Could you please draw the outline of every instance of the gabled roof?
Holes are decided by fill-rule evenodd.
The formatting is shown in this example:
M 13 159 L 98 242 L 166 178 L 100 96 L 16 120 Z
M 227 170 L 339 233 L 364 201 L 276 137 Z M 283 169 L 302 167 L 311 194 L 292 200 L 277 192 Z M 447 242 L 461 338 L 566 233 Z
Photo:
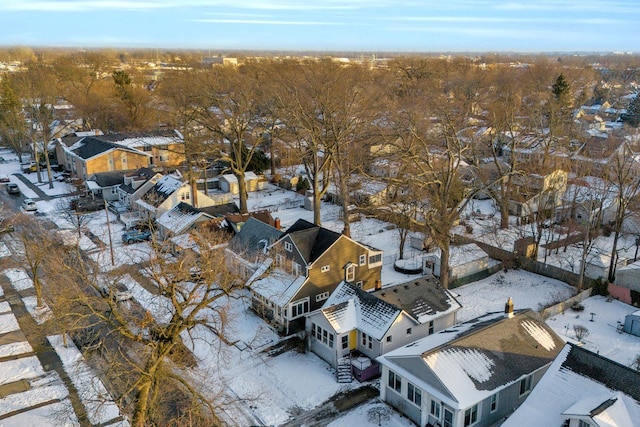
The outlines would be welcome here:
M 322 307 L 321 312 L 337 333 L 344 333 L 356 329 L 367 334 L 377 340 L 381 340 L 402 311 L 401 309 L 344 281 L 343 280 Z
M 281 231 L 263 222 L 252 217 L 249 217 L 239 231 L 229 242 L 228 249 L 241 256 L 245 256 L 251 258 L 258 252 L 263 251 L 274 242 L 282 235 Z
M 118 185 L 122 185 L 123 182 L 124 172 L 120 171 L 116 171 L 112 172 L 105 172 L 93 174 L 87 181 L 93 181 L 97 183 L 100 188 L 110 187 Z
M 191 205 L 181 202 L 173 208 L 162 215 L 157 219 L 157 223 L 165 228 L 175 234 L 179 234 L 183 233 L 192 226 L 195 222 L 204 217 L 207 218 L 212 219 L 212 217 L 192 207 Z
M 640 419 L 640 373 L 611 360 L 572 344 L 566 344 L 553 363 L 527 399 L 509 418 L 502 426 L 509 427 L 552 425 L 561 425 L 570 417 L 589 417 L 604 427 L 634 427 Z
M 375 291 L 371 294 L 381 299 L 402 309 L 410 315 L 417 321 L 422 324 L 430 321 L 449 312 L 455 311 L 461 308 L 460 304 L 452 295 L 449 291 L 441 287 L 438 281 L 432 276 L 424 276 L 414 280 Z
M 311 264 L 316 260 L 334 243 L 339 239 L 342 235 L 311 223 L 302 219 L 298 219 L 284 234 L 289 236 L 296 246 L 305 260 L 307 264 Z
M 466 323 L 466 331 L 453 335 L 449 329 L 397 349 L 377 359 L 401 375 L 419 383 L 425 389 L 434 388 L 442 393 L 441 397 L 448 400 L 450 405 L 457 408 L 466 408 L 489 397 L 497 391 L 550 364 L 563 347 L 563 342 L 552 329 L 545 324 L 536 313 L 530 310 L 524 310 L 512 317 L 479 318 Z M 460 329 L 460 324 L 451 330 Z M 477 324 L 480 320 L 485 324 Z
M 172 194 L 181 187 L 182 187 L 184 183 L 178 179 L 170 175 L 165 175 L 143 196 L 146 202 L 152 201 L 154 206 L 158 206 L 168 198 Z
M 149 156 L 149 155 L 140 151 L 116 144 L 104 138 L 104 136 L 90 136 L 82 138 L 69 147 L 68 150 L 72 152 L 82 159 L 86 160 L 101 154 L 118 149 L 144 156 Z

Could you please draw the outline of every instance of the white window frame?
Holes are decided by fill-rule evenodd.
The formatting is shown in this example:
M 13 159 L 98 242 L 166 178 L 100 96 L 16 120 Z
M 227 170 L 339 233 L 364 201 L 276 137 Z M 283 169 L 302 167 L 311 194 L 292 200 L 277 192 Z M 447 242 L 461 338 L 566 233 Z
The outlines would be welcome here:
M 493 413 L 497 411 L 498 409 L 498 394 L 496 393 L 490 397 L 490 413 Z
M 355 284 L 357 288 L 362 289 L 363 287 L 363 281 L 361 280 L 359 281 L 357 281 L 356 284 Z
M 402 380 L 400 376 L 394 372 L 390 370 L 388 372 L 388 380 L 387 384 L 389 388 L 400 394 L 402 389 Z
M 521 397 L 527 394 L 531 391 L 532 387 L 533 378 L 533 374 L 530 374 L 520 380 L 519 385 L 519 396 Z
M 441 403 L 438 401 L 432 399 L 431 402 L 429 411 L 430 415 L 431 415 L 438 420 L 440 420 L 441 414 Z
M 301 265 L 296 262 L 292 260 L 291 271 L 291 272 L 294 276 L 298 276 L 301 275 L 302 267 Z
M 284 263 L 284 256 L 281 254 L 276 254 L 276 266 L 282 266 Z
M 407 382 L 407 399 L 415 405 L 419 407 L 421 407 L 422 401 L 422 390 L 410 382 Z
M 374 267 L 381 266 L 383 262 L 382 252 L 371 253 L 370 251 L 368 258 L 369 267 L 371 268 Z M 379 261 L 375 259 L 379 257 Z
M 468 427 L 472 426 L 476 424 L 480 421 L 480 409 L 479 404 L 475 404 L 469 408 L 464 411 L 463 416 L 463 426 Z M 467 413 L 469 417 L 468 424 L 467 421 Z M 473 418 L 475 414 L 475 419 Z
M 348 282 L 353 282 L 355 279 L 355 265 L 353 264 L 351 264 L 346 267 L 345 278 L 345 280 Z
M 361 266 L 366 265 L 367 259 L 367 258 L 366 254 L 361 254 L 359 257 L 359 265 Z
M 301 300 L 296 301 L 291 303 L 289 309 L 291 316 L 288 320 L 292 320 L 303 316 L 309 312 L 309 299 L 308 297 Z M 296 313 L 294 316 L 294 308 L 296 308 Z
M 284 243 L 284 247 L 287 252 L 292 252 L 293 248 L 293 246 L 291 242 L 285 241 Z
M 406 335 L 412 335 L 412 328 L 410 327 L 406 329 Z
M 324 301 L 325 300 L 329 298 L 330 293 L 331 292 L 327 291 L 319 294 L 317 294 L 315 298 L 316 302 Z
M 330 265 L 325 265 L 321 267 L 321 271 L 322 273 L 329 272 L 330 270 Z

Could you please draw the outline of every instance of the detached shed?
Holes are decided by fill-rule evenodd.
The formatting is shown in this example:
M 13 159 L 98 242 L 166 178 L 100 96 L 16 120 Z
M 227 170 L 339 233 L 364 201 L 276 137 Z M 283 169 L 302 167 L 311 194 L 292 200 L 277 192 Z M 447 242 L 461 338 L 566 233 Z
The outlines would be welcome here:
M 254 173 L 249 171 L 245 173 L 245 180 L 247 192 L 252 192 L 264 189 L 266 186 L 267 180 L 263 177 L 259 177 Z M 219 177 L 219 185 L 221 190 L 233 194 L 238 194 L 239 190 L 238 181 L 236 176 L 232 174 L 225 174 Z
M 640 310 L 627 315 L 624 323 L 623 330 L 628 333 L 636 336 L 640 336 Z

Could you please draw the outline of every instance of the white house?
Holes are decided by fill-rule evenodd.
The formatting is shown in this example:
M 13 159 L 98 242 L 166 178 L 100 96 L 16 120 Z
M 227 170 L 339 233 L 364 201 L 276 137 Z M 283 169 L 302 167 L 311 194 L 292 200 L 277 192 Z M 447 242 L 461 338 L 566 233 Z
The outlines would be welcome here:
M 513 303 L 507 302 L 505 313 L 491 313 L 429 336 L 381 356 L 377 359 L 383 367 L 380 385 L 380 398 L 397 409 L 419 426 L 468 427 L 494 426 L 501 421 L 523 402 L 565 344 L 532 310 L 526 310 L 513 314 Z

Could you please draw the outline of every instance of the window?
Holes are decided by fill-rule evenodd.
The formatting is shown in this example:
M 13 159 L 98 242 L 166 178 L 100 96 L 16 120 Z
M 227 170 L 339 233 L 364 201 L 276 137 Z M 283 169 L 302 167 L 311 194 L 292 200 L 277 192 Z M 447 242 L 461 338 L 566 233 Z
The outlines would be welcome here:
M 334 335 L 325 329 L 318 325 L 312 323 L 311 333 L 314 338 L 321 342 L 328 347 L 333 348 L 334 344 Z
M 453 425 L 453 411 L 445 407 L 443 411 L 443 427 L 452 427 Z
M 411 335 L 412 333 L 412 328 L 407 328 L 406 333 L 407 335 Z
M 523 378 L 520 382 L 520 396 L 521 396 L 529 392 L 530 392 L 531 389 L 532 375 L 528 375 L 527 377 Z
M 490 412 L 492 413 L 496 411 L 498 407 L 498 396 L 499 395 L 495 394 L 491 396 L 490 401 Z
M 351 282 L 354 281 L 355 277 L 355 265 L 351 264 L 349 264 L 346 268 L 346 272 L 345 279 L 347 282 Z
M 276 254 L 276 266 L 282 266 L 284 263 L 284 259 L 283 255 L 279 254 Z
M 477 404 L 472 407 L 466 410 L 464 414 L 464 427 L 466 427 L 470 426 L 474 424 L 478 421 L 478 404 Z
M 341 345 L 342 349 L 348 349 L 349 345 L 349 336 L 347 335 L 343 335 L 341 338 Z
M 357 288 L 362 289 L 363 287 L 363 281 L 358 281 L 357 283 L 356 281 L 356 286 Z
M 434 322 L 435 321 L 431 320 L 428 325 L 428 334 L 430 335 L 434 333 Z
M 143 150 L 144 152 L 148 152 L 152 151 L 152 146 L 148 145 L 144 145 L 146 146 L 143 146 Z
M 421 405 L 421 390 L 416 387 L 412 384 L 408 382 L 407 392 L 407 396 L 408 400 L 409 400 L 415 404 L 420 407 Z
M 366 254 L 365 256 L 364 254 L 359 256 L 359 265 L 361 265 L 361 266 L 366 264 Z
M 579 420 L 578 427 L 592 427 L 592 425 L 588 422 L 581 420 Z
M 163 162 L 168 162 L 169 160 L 169 155 L 160 155 L 159 158 L 160 161 Z
M 329 272 L 330 270 L 330 265 L 326 265 L 321 267 L 321 271 L 322 273 Z
M 292 261 L 292 266 L 291 271 L 294 276 L 299 276 L 301 272 L 301 266 L 297 263 L 294 261 Z
M 309 311 L 309 303 L 308 299 L 306 299 L 301 301 L 297 301 L 291 304 L 291 319 L 293 319 L 301 316 L 305 313 Z
M 400 394 L 401 391 L 401 378 L 396 374 L 392 371 L 389 371 L 388 383 L 389 387 L 390 387 Z
M 161 150 L 168 150 L 168 145 L 158 145 L 158 149 Z
M 316 302 L 319 302 L 325 300 L 329 297 L 330 292 L 327 291 L 316 295 L 315 300 L 316 298 Z
M 285 242 L 284 245 L 286 251 L 291 252 L 293 248 L 292 243 L 290 242 Z
M 392 337 L 391 335 L 386 337 L 386 341 L 387 343 L 391 343 L 392 341 Z
M 372 337 L 364 333 L 360 333 L 362 334 L 362 346 L 364 346 L 368 348 L 368 349 L 372 349 L 372 345 L 373 341 Z
M 439 420 L 440 418 L 441 405 L 439 401 L 431 400 L 430 413 L 432 416 Z
M 377 264 L 382 262 L 382 253 L 377 253 L 379 254 L 370 255 L 369 258 L 369 264 Z

